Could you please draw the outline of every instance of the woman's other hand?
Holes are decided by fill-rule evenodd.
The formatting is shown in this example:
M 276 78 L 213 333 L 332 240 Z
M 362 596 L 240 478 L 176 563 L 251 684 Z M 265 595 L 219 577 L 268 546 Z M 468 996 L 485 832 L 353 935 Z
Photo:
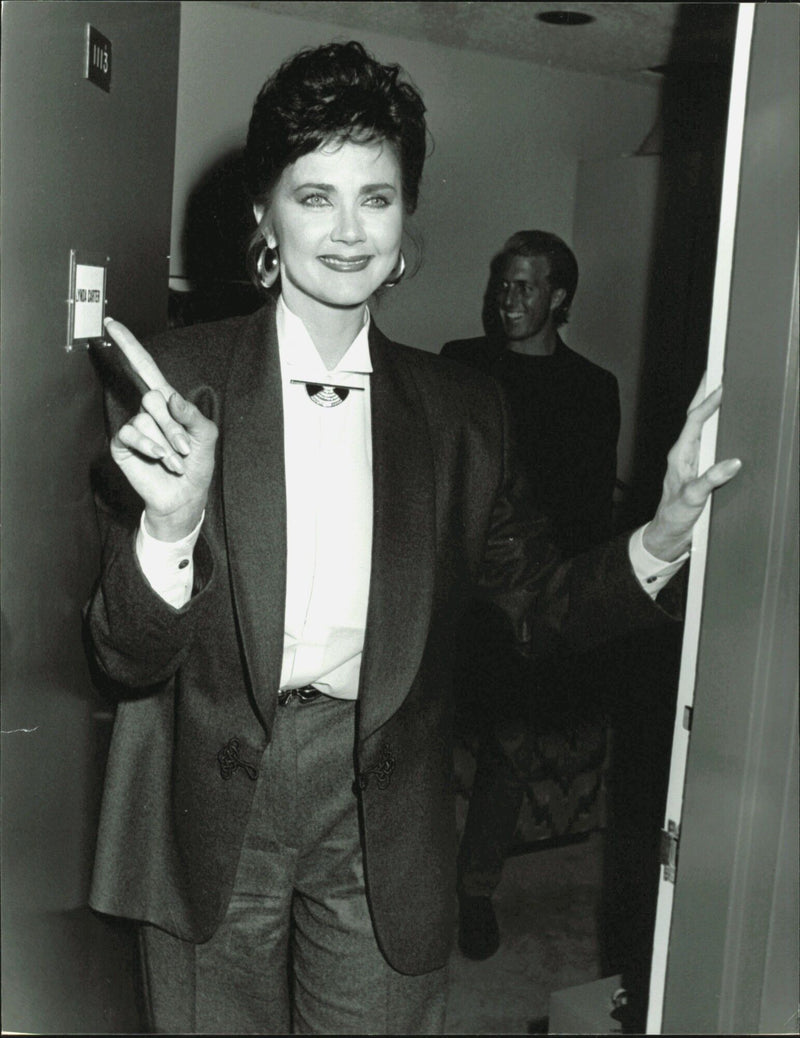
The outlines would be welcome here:
M 642 543 L 652 555 L 665 561 L 673 561 L 689 550 L 694 527 L 713 491 L 733 478 L 742 467 L 739 459 L 728 459 L 714 464 L 703 475 L 698 475 L 700 441 L 704 424 L 720 407 L 722 392 L 721 386 L 705 398 L 705 377 L 689 407 L 686 422 L 677 441 L 669 452 L 661 499 L 654 518 L 645 529 Z

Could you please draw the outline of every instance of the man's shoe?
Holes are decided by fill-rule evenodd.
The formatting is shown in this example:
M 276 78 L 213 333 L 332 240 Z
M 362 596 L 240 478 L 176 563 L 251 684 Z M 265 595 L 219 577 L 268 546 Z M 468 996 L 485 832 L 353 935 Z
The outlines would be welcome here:
M 490 897 L 459 895 L 459 923 L 458 940 L 459 948 L 466 957 L 475 960 L 483 960 L 489 958 L 498 950 L 500 942 L 499 927 Z

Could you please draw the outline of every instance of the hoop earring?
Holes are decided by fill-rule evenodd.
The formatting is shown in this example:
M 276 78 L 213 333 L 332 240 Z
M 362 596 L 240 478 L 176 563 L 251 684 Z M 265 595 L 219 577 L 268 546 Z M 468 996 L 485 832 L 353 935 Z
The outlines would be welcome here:
M 279 274 L 279 265 L 278 252 L 277 248 L 272 249 L 265 243 L 258 255 L 256 266 L 258 278 L 264 289 L 270 289 L 275 283 Z
M 389 278 L 384 283 L 384 287 L 390 288 L 396 286 L 402 279 L 405 273 L 406 267 L 404 256 L 402 250 L 400 250 L 397 263 L 394 269 L 390 274 Z

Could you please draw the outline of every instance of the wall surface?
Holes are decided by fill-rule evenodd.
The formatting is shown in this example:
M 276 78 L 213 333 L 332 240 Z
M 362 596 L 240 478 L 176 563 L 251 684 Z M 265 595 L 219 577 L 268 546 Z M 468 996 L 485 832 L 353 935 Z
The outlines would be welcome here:
M 620 391 L 621 425 L 617 456 L 617 478 L 631 485 L 637 410 L 643 351 L 646 340 L 648 297 L 655 243 L 658 192 L 662 162 L 658 154 L 582 161 L 578 170 L 573 245 L 581 264 L 582 275 L 565 336 L 579 351 L 617 376 Z
M 69 249 L 111 256 L 107 291 L 109 312 L 144 333 L 165 325 L 180 8 L 173 4 L 41 2 L 3 4 L 2 69 L 2 528 L 3 1030 L 51 1033 L 137 1031 L 127 934 L 88 912 L 86 901 L 109 716 L 93 695 L 81 640 L 81 611 L 98 568 L 99 548 L 90 489 L 90 466 L 104 445 L 100 387 L 85 349 L 66 352 Z M 112 41 L 112 82 L 109 94 L 82 78 L 88 21 Z
M 481 334 L 481 305 L 490 258 L 509 234 L 521 228 L 542 227 L 572 240 L 578 162 L 584 159 L 618 156 L 635 150 L 655 122 L 659 97 L 657 85 L 638 86 L 577 73 L 559 71 L 484 54 L 366 32 L 357 36 L 381 61 L 400 62 L 424 95 L 434 145 L 424 176 L 421 205 L 412 224 L 423 240 L 423 265 L 418 275 L 384 297 L 376 316 L 384 331 L 393 337 L 437 352 L 446 339 Z M 352 30 L 219 3 L 183 2 L 172 237 L 171 276 L 186 277 L 189 265 L 184 240 L 186 209 L 194 188 L 222 157 L 243 145 L 253 100 L 262 83 L 285 58 L 301 47 L 353 37 Z

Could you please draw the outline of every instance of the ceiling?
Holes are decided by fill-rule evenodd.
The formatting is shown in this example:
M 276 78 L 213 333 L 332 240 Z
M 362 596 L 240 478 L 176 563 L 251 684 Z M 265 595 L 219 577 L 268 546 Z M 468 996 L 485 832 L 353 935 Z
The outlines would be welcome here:
M 541 2 L 443 2 L 392 2 L 360 2 L 329 0 L 264 0 L 243 5 L 297 18 L 332 23 L 347 29 L 377 32 L 458 48 L 469 49 L 544 65 L 630 80 L 653 78 L 652 68 L 671 69 L 729 63 L 737 4 L 715 3 Z M 536 17 L 541 13 L 561 10 L 586 13 L 595 20 L 583 26 L 546 25 Z

